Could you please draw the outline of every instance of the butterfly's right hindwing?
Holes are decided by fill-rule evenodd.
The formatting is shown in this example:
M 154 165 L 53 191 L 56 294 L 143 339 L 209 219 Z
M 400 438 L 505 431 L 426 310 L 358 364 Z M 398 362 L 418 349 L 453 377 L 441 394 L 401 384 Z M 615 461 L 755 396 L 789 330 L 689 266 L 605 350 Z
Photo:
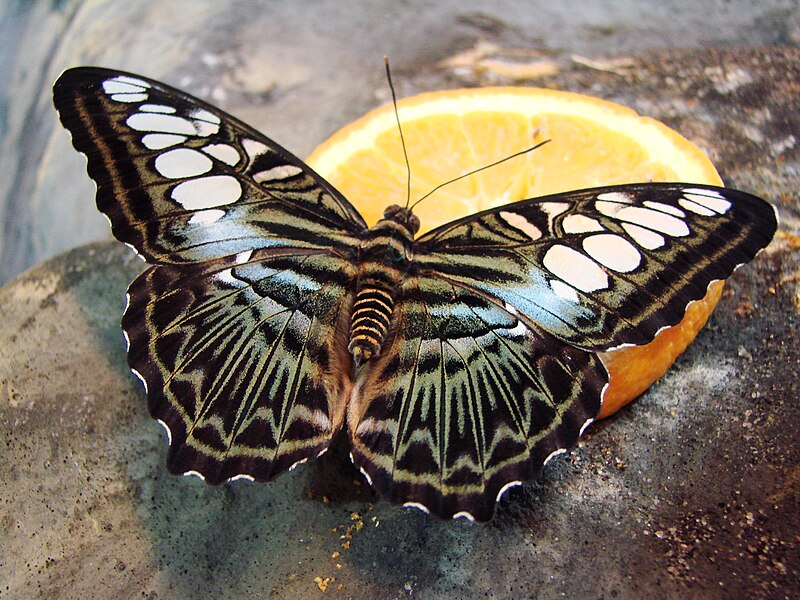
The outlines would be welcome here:
M 66 71 L 54 85 L 54 101 L 65 127 L 72 133 L 74 147 L 87 156 L 89 173 L 98 186 L 97 201 L 99 209 L 109 217 L 115 237 L 133 246 L 150 263 L 175 263 L 201 261 L 259 248 L 293 247 L 318 249 L 345 248 L 357 243 L 354 237 L 366 227 L 360 215 L 341 195 L 300 160 L 269 139 L 216 108 L 175 89 L 142 77 L 99 68 L 79 68 Z
M 484 522 L 493 516 L 498 498 L 507 487 L 534 478 L 550 456 L 574 445 L 582 429 L 596 416 L 607 375 L 597 356 L 562 342 L 540 328 L 526 326 L 516 315 L 473 293 L 436 277 L 408 277 L 400 289 L 392 336 L 377 358 L 371 359 L 357 383 L 348 411 L 354 461 L 367 475 L 378 492 L 390 501 L 413 503 L 444 519 L 462 515 Z

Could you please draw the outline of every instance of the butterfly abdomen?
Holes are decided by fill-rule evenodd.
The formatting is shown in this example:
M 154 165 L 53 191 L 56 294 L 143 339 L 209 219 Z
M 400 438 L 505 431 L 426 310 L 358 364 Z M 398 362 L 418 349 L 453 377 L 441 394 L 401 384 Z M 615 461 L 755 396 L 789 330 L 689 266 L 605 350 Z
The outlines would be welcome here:
M 352 313 L 350 343 L 348 349 L 352 354 L 357 365 L 362 363 L 380 354 L 380 350 L 388 334 L 392 314 L 394 307 L 394 301 L 392 291 L 379 287 L 367 285 L 357 292 Z
M 360 245 L 361 257 L 358 282 L 351 320 L 351 329 L 349 349 L 357 366 L 378 355 L 389 333 L 394 307 L 394 297 L 411 257 L 411 247 L 414 241 L 414 234 L 418 228 L 418 221 L 409 209 L 391 205 L 386 211 L 383 218 L 371 229 Z

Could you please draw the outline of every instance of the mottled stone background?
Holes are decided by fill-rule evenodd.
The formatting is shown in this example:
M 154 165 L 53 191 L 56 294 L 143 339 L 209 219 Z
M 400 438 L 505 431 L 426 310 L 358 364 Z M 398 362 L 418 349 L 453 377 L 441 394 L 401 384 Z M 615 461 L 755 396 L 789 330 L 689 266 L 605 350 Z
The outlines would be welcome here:
M 610 0 L 605 2 L 341 1 L 286 2 L 176 1 L 10 2 L 0 4 L 0 217 L 0 304 L 0 598 L 310 598 L 676 598 L 795 597 L 800 586 L 800 387 L 799 199 L 800 179 L 800 8 L 796 2 Z M 62 69 L 79 64 L 110 66 L 150 75 L 210 99 L 303 156 L 336 129 L 386 100 L 382 55 L 391 55 L 400 96 L 432 89 L 490 84 L 538 85 L 588 93 L 625 104 L 678 130 L 708 152 L 728 184 L 758 193 L 779 207 L 783 223 L 774 243 L 752 264 L 736 273 L 709 325 L 671 371 L 636 403 L 592 429 L 576 449 L 550 464 L 539 481 L 507 493 L 492 524 L 444 523 L 379 501 L 349 464 L 346 446 L 265 486 L 240 482 L 215 488 L 164 472 L 165 434 L 146 414 L 143 391 L 126 367 L 119 325 L 126 285 L 143 266 L 115 241 L 84 245 L 17 276 L 22 271 L 61 251 L 108 237 L 107 223 L 96 211 L 83 157 L 73 151 L 50 103 L 50 86 Z

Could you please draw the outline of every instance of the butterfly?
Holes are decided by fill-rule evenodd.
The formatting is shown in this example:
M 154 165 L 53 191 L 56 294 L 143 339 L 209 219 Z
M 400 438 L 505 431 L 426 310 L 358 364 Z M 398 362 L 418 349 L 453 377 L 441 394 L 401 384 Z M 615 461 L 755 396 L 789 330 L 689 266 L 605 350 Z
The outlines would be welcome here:
M 130 286 L 122 326 L 128 345 L 128 364 L 146 387 L 149 413 L 163 424 L 169 437 L 167 468 L 175 474 L 196 474 L 212 485 L 239 478 L 267 481 L 324 452 L 341 429 L 349 433 L 352 460 L 383 499 L 424 509 L 439 517 L 489 521 L 504 490 L 534 478 L 548 460 L 571 446 L 597 414 L 609 376 L 597 353 L 625 345 L 649 343 L 659 330 L 680 322 L 688 304 L 705 296 L 709 283 L 727 277 L 769 243 L 777 227 L 776 211 L 766 201 L 739 190 L 684 183 L 644 183 L 581 190 L 516 202 L 459 219 L 416 237 L 420 221 L 408 207 L 390 206 L 371 228 L 343 195 L 294 155 L 243 122 L 188 94 L 139 75 L 84 66 L 65 71 L 54 85 L 54 103 L 76 149 L 87 156 L 89 174 L 97 186 L 97 207 L 109 218 L 113 234 L 151 265 Z

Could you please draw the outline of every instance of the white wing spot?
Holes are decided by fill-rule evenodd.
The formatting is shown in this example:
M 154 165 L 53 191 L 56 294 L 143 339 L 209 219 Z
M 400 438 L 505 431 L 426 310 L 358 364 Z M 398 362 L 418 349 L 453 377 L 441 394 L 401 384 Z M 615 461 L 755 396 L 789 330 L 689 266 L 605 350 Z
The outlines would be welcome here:
M 147 83 L 139 81 L 135 84 L 130 81 L 123 81 L 123 77 L 118 77 L 116 78 L 104 81 L 102 85 L 104 91 L 107 95 L 124 94 L 139 94 L 145 92 L 147 87 Z
M 305 458 L 301 459 L 296 462 L 290 466 L 288 470 L 291 471 L 308 461 L 308 457 Z
M 144 101 L 148 99 L 148 93 L 142 93 L 132 94 L 128 93 L 126 94 L 114 94 L 110 96 L 112 100 L 119 102 L 130 103 L 136 102 L 140 102 Z
M 210 123 L 204 120 L 196 119 L 192 121 L 195 131 L 198 136 L 207 137 L 211 136 L 219 132 L 219 125 Z
M 132 373 L 139 379 L 143 386 L 146 393 L 148 392 L 148 388 L 147 383 L 143 376 L 142 376 L 140 372 L 133 368 L 131 368 Z M 169 430 L 167 428 L 168 432 L 169 434 Z
M 155 133 L 143 135 L 142 142 L 148 149 L 157 150 L 166 148 L 180 144 L 186 141 L 187 137 L 182 135 Z
M 242 142 L 243 147 L 251 160 L 252 162 L 256 157 L 269 151 L 269 147 L 264 144 L 255 140 L 248 138 L 244 138 Z
M 551 219 L 561 214 L 570 208 L 570 204 L 562 202 L 543 202 L 537 205 L 540 209 L 548 215 Z
M 155 169 L 163 176 L 170 179 L 178 179 L 198 176 L 208 172 L 212 169 L 213 165 L 212 161 L 206 156 L 196 150 L 185 148 L 177 148 L 166 152 L 157 156 L 155 162 Z
M 545 459 L 543 463 L 543 465 L 547 465 L 552 459 L 559 455 L 566 453 L 566 449 L 562 448 L 559 449 L 554 451 L 548 455 Z
M 496 502 L 500 503 L 499 502 L 504 494 L 510 489 L 514 487 L 521 486 L 523 481 L 515 480 L 509 482 L 502 487 L 498 493 L 496 498 Z
M 513 328 L 507 330 L 507 333 L 515 337 L 524 337 L 528 334 L 529 330 L 527 326 L 519 319 L 517 323 Z M 466 341 L 465 349 L 473 346 L 474 339 L 470 337 L 471 338 L 460 338 Z
M 507 211 L 501 211 L 499 215 L 508 225 L 526 235 L 531 240 L 536 240 L 542 238 L 542 233 L 540 229 L 520 214 Z
M 632 271 L 638 267 L 641 262 L 641 254 L 630 242 L 616 234 L 598 234 L 587 237 L 583 241 L 584 251 L 595 260 L 613 271 L 626 273 Z
M 198 210 L 212 208 L 233 203 L 241 198 L 242 190 L 241 185 L 236 178 L 228 175 L 218 175 L 198 178 L 182 182 L 172 190 L 172 198 L 188 210 Z
M 647 207 L 658 211 L 667 213 L 677 217 L 686 217 L 685 213 L 676 207 L 666 204 L 658 202 L 652 201 L 644 201 L 643 205 Z
M 238 152 L 234 147 L 227 144 L 211 144 L 202 148 L 202 151 L 228 165 L 235 166 L 239 161 L 240 157 Z
M 711 196 L 703 194 L 691 193 L 684 192 L 684 197 L 689 200 L 719 214 L 723 214 L 729 210 L 732 205 L 730 201 L 717 195 Z
M 550 285 L 555 294 L 560 298 L 576 304 L 581 303 L 576 289 L 562 281 L 554 279 L 550 281 Z
M 246 263 L 251 259 L 253 252 L 252 250 L 247 250 L 237 254 L 235 257 L 235 262 L 238 264 L 242 264 Z M 329 427 L 329 422 L 328 425 Z
M 601 200 L 595 201 L 595 208 L 602 214 L 611 217 L 616 217 L 617 213 L 618 213 L 624 209 L 629 207 L 629 205 L 621 204 L 616 202 Z
M 168 114 L 172 114 L 176 112 L 175 108 L 170 106 L 154 104 L 144 104 L 139 107 L 139 111 L 144 112 L 161 113 Z
M 259 172 L 253 175 L 253 178 L 256 182 L 261 183 L 269 181 L 282 180 L 296 175 L 302 173 L 302 169 L 293 165 L 283 165 Z
M 690 200 L 685 198 L 679 199 L 679 203 L 682 207 L 691 212 L 698 215 L 706 217 L 712 217 L 718 214 L 712 210 Z
M 429 510 L 426 506 L 422 504 L 417 502 L 410 501 L 404 503 L 403 506 L 406 507 L 414 508 L 421 511 L 426 514 L 429 514 Z
M 622 223 L 623 228 L 631 237 L 634 241 L 644 248 L 650 250 L 654 250 L 661 247 L 665 244 L 665 238 L 661 235 L 649 229 L 644 228 L 634 224 L 628 223 Z
M 160 419 L 157 419 L 158 423 L 163 427 L 167 435 L 168 439 L 168 445 L 171 445 L 172 441 L 172 436 L 171 431 L 169 427 L 166 423 L 166 422 Z
M 195 119 L 218 125 L 221 123 L 220 118 L 216 115 L 204 109 L 196 109 L 189 114 Z
M 724 199 L 725 197 L 718 191 L 705 188 L 686 188 L 681 191 L 690 194 L 696 194 L 713 198 Z
M 359 467 L 359 470 L 365 478 L 370 486 L 372 486 L 372 479 L 363 467 Z M 353 461 L 353 456 L 351 452 L 350 457 L 352 463 Z M 427 512 L 424 506 L 420 509 L 426 512 Z
M 572 234 L 576 234 L 603 231 L 604 227 L 595 219 L 579 214 L 572 214 L 565 217 L 562 222 L 562 226 L 565 233 Z
M 139 131 L 144 131 L 162 133 L 188 135 L 196 135 L 197 131 L 192 123 L 186 119 L 181 117 L 159 113 L 135 113 L 126 120 L 127 125 L 132 129 Z
M 632 203 L 632 196 L 623 192 L 608 192 L 597 195 L 597 200 L 628 204 Z
M 125 75 L 119 75 L 108 81 L 112 81 L 129 84 L 137 86 L 144 88 L 149 88 L 152 86 L 145 81 L 138 78 Z
M 598 264 L 583 254 L 567 246 L 557 244 L 548 249 L 543 259 L 543 264 L 551 273 L 565 282 L 583 292 L 589 292 L 601 289 L 608 289 L 608 276 Z
M 189 218 L 188 223 L 192 225 L 207 225 L 212 224 L 220 220 L 226 214 L 225 211 L 217 209 L 210 209 L 206 210 L 202 210 L 195 213 Z
M 632 206 L 613 205 L 607 202 L 596 202 L 595 205 L 599 212 L 622 221 L 630 222 L 664 234 L 676 237 L 686 236 L 690 233 L 687 225 L 683 220 L 668 214 L 647 208 Z
M 456 513 L 455 513 L 452 518 L 454 520 L 461 518 L 463 518 L 471 522 L 475 522 L 475 518 L 474 517 L 470 512 L 466 511 L 460 511 Z
M 232 269 L 228 268 L 217 272 L 213 277 L 216 280 L 229 285 L 236 286 L 240 285 L 240 282 L 234 276 L 233 278 Z

